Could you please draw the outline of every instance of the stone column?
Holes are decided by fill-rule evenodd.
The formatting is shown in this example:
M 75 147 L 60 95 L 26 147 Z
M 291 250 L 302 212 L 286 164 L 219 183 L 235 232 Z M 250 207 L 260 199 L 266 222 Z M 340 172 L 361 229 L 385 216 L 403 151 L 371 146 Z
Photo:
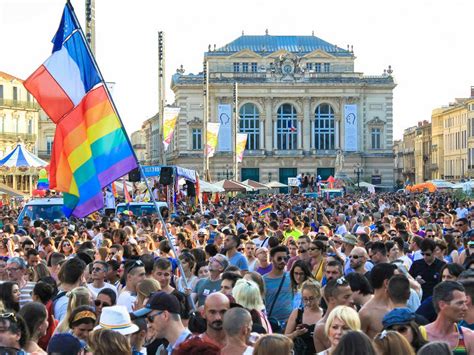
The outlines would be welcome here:
M 272 121 L 273 123 L 273 149 L 278 149 L 278 146 L 277 141 L 278 143 L 277 134 L 277 119 L 275 118 L 276 119 Z
M 302 127 L 302 120 L 297 119 L 297 149 L 300 150 L 302 149 L 302 140 L 303 136 Z
M 265 133 L 266 131 L 264 127 L 264 121 L 260 120 L 259 123 L 259 148 L 261 149 L 265 149 Z
M 265 101 L 265 128 L 264 132 L 265 136 L 265 151 L 269 152 L 273 151 L 273 138 L 272 134 L 273 130 L 272 104 L 272 99 L 270 98 L 266 98 Z
M 303 135 L 303 150 L 307 152 L 311 149 L 311 134 L 312 130 L 311 127 L 310 106 L 310 98 L 308 97 L 309 98 L 304 98 L 303 103 L 303 127 L 302 131 Z

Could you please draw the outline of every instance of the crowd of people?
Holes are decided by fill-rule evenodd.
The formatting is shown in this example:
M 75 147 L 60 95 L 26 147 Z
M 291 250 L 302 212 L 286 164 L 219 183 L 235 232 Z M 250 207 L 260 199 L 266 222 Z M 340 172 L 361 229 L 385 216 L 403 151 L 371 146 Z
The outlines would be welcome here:
M 17 210 L 3 207 L 0 218 L 0 354 L 115 354 L 237 354 L 276 355 L 303 354 L 343 355 L 372 354 L 474 354 L 474 204 L 468 200 L 460 200 L 447 193 L 430 194 L 352 194 L 327 200 L 295 195 L 252 196 L 210 203 L 193 213 L 179 209 L 165 215 L 165 226 L 156 215 L 140 216 L 122 214 L 92 219 L 49 221 L 24 219 L 21 225 L 16 224 Z M 271 209 L 262 214 L 257 211 L 270 203 Z

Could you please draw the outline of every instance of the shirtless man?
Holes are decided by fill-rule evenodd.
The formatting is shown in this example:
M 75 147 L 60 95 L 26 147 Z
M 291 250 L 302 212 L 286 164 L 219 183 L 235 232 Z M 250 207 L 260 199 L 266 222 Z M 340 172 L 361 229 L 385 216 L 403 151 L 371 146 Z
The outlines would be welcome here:
M 362 307 L 359 313 L 361 324 L 361 330 L 372 339 L 383 330 L 382 320 L 384 315 L 392 309 L 388 293 L 388 283 L 390 278 L 398 271 L 396 266 L 392 264 L 381 263 L 374 266 L 370 273 L 370 278 L 371 284 L 374 289 L 374 297 Z
M 315 346 L 316 352 L 320 352 L 328 349 L 331 345 L 324 331 L 326 320 L 333 309 L 338 306 L 343 305 L 351 307 L 353 306 L 352 291 L 349 284 L 343 276 L 339 278 L 328 281 L 323 291 L 325 300 L 328 306 L 327 310 L 323 318 L 316 323 L 313 339 Z
M 435 286 L 433 293 L 433 303 L 438 314 L 436 320 L 432 323 L 426 325 L 426 330 L 429 341 L 443 341 L 448 343 L 453 353 L 460 354 L 470 354 L 474 353 L 474 332 L 464 327 L 458 325 L 457 323 L 463 319 L 468 311 L 467 300 L 464 287 L 460 283 L 453 281 L 444 281 Z

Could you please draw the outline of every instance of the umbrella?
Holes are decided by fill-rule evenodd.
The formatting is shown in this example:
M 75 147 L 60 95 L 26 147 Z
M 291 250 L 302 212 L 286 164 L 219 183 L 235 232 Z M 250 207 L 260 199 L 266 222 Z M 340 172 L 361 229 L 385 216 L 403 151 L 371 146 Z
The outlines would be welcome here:
M 27 150 L 22 143 L 18 143 L 14 150 L 9 153 L 3 157 L 0 161 L 0 166 L 9 168 L 14 167 L 47 167 L 48 163 L 33 154 Z
M 246 192 L 255 190 L 250 186 L 233 180 L 222 180 L 213 184 L 222 188 L 227 192 Z
M 270 188 L 280 188 L 287 187 L 288 185 L 281 183 L 277 181 L 272 181 L 266 184 L 265 185 Z
M 269 187 L 261 183 L 257 182 L 253 180 L 248 179 L 242 182 L 242 183 L 250 186 L 255 190 L 268 190 L 269 188 Z

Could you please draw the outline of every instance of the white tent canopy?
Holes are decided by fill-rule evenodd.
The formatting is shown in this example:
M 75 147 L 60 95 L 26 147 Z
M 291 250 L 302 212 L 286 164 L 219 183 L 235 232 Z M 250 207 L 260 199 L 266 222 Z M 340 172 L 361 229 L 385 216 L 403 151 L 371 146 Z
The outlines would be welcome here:
M 224 188 L 217 186 L 214 184 L 212 184 L 203 180 L 199 180 L 200 188 L 201 192 L 217 193 L 224 192 L 225 192 Z
M 266 184 L 264 184 L 270 188 L 280 188 L 287 187 L 288 185 L 281 183 L 277 181 L 272 181 L 270 182 Z

